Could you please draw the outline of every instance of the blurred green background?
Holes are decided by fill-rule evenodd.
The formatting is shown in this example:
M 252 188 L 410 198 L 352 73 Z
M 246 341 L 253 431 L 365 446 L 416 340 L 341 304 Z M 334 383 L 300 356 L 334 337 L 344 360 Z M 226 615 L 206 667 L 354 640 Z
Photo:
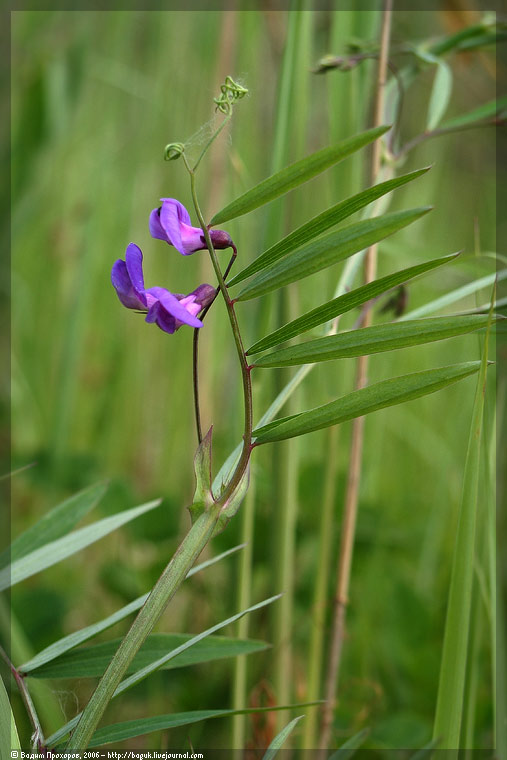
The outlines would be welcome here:
M 289 13 L 258 10 L 214 12 L 13 12 L 12 17 L 12 297 L 12 411 L 13 467 L 35 464 L 12 482 L 12 534 L 16 535 L 64 497 L 98 480 L 109 479 L 109 492 L 94 518 L 161 496 L 163 506 L 74 558 L 13 589 L 13 612 L 35 652 L 57 637 L 97 620 L 150 588 L 190 522 L 184 508 L 192 501 L 195 440 L 192 405 L 190 329 L 169 337 L 120 306 L 109 280 L 112 264 L 133 240 L 144 250 L 146 283 L 186 293 L 213 276 L 205 251 L 186 258 L 148 234 L 148 216 L 160 197 L 176 197 L 191 209 L 189 185 L 182 162 L 163 163 L 164 144 L 184 140 L 204 126 L 193 142 L 195 154 L 214 117 L 212 101 L 227 73 L 237 77 L 250 89 L 236 109 L 232 125 L 209 152 L 198 174 L 198 193 L 207 217 L 270 173 L 278 88 Z M 451 555 L 475 382 L 467 380 L 436 395 L 367 418 L 364 468 L 349 617 L 336 730 L 343 738 L 369 725 L 373 747 L 418 747 L 431 737 Z M 409 285 L 409 309 L 494 270 L 495 230 L 494 131 L 479 129 L 427 142 L 411 153 L 403 172 L 433 163 L 431 172 L 394 195 L 392 209 L 431 204 L 435 211 L 380 245 L 379 275 L 457 250 L 465 251 L 456 263 Z M 286 146 L 290 161 L 370 125 L 372 61 L 349 73 L 312 74 L 316 61 L 327 53 L 341 54 L 350 39 L 376 40 L 379 16 L 377 11 L 311 12 L 311 42 L 302 50 L 298 73 L 302 96 L 288 115 L 299 137 Z M 298 510 L 292 682 L 294 700 L 304 700 L 312 591 L 318 550 L 318 522 L 327 440 L 324 430 L 299 440 Z M 213 423 L 215 472 L 242 435 L 241 382 L 226 314 L 220 302 L 211 312 L 200 338 L 204 429 Z M 107 723 L 158 713 L 231 706 L 232 661 L 157 674 L 109 707 Z M 156 630 L 197 632 L 236 612 L 237 560 L 233 557 L 186 582 Z M 282 590 L 273 584 L 272 522 L 277 506 L 273 496 L 272 447 L 255 453 L 253 468 L 257 486 L 252 597 L 256 601 Z M 363 153 L 295 191 L 289 222 L 295 226 L 367 184 Z M 478 336 L 473 335 L 371 358 L 371 380 L 478 357 Z M 449 117 L 495 98 L 495 52 L 486 50 L 451 57 L 454 80 Z M 395 11 L 392 44 L 449 34 L 480 19 L 479 12 L 444 5 L 440 11 Z M 301 410 L 327 401 L 352 389 L 354 362 L 336 361 L 314 370 L 297 395 Z M 230 722 L 221 720 L 138 739 L 134 747 L 194 747 L 230 747 Z M 239 247 L 238 270 L 264 249 L 267 213 L 260 209 L 225 226 Z M 401 128 L 407 139 L 423 131 L 433 74 L 428 69 L 406 95 Z M 485 643 L 479 653 L 483 664 L 475 746 L 491 747 L 490 651 Z M 296 296 L 301 312 L 331 296 L 340 272 L 336 268 L 302 282 Z M 247 346 L 266 332 L 271 315 L 269 303 L 247 302 L 237 309 Z M 249 658 L 249 689 L 269 692 L 276 649 Z M 349 424 L 340 429 L 335 531 L 337 546 L 350 436 Z M 85 682 L 57 684 L 57 700 L 70 717 L 92 687 Z M 276 394 L 269 371 L 256 384 L 256 420 Z M 216 539 L 208 553 L 217 553 L 239 542 L 240 516 Z M 250 636 L 270 640 L 269 614 L 262 612 L 251 618 Z M 481 256 L 474 255 L 474 227 L 479 233 Z M 248 723 L 249 742 L 256 743 L 253 721 Z M 473 296 L 455 309 L 476 306 Z

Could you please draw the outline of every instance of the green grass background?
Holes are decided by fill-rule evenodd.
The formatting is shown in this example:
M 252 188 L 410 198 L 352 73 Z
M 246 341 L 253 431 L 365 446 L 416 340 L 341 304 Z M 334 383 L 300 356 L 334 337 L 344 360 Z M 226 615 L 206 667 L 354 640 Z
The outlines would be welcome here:
M 110 489 L 95 517 L 162 496 L 163 506 L 95 546 L 13 589 L 13 611 L 35 652 L 61 635 L 100 618 L 150 588 L 189 523 L 184 507 L 192 501 L 194 437 L 191 380 L 191 332 L 183 328 L 171 338 L 120 306 L 109 280 L 111 266 L 133 240 L 144 250 L 146 283 L 185 293 L 214 276 L 204 251 L 186 259 L 148 233 L 148 216 L 160 197 L 177 197 L 191 210 L 189 185 L 182 163 L 162 161 L 165 143 L 185 140 L 214 117 L 212 101 L 227 73 L 241 79 L 250 93 L 236 108 L 231 128 L 219 139 L 199 170 L 198 193 L 207 218 L 270 172 L 278 86 L 288 19 L 287 12 L 13 12 L 12 16 L 12 411 L 13 467 L 37 463 L 12 481 L 12 531 L 14 536 L 67 495 L 98 480 L 110 479 Z M 431 738 L 451 557 L 474 390 L 473 379 L 439 393 L 367 418 L 363 480 L 336 734 L 344 738 L 368 725 L 371 747 L 419 747 Z M 392 209 L 433 204 L 434 212 L 380 245 L 379 275 L 461 249 L 460 260 L 409 286 L 410 309 L 494 269 L 492 258 L 474 256 L 474 222 L 479 226 L 481 251 L 495 251 L 494 133 L 488 128 L 430 141 L 411 153 L 403 171 L 434 163 L 430 173 L 394 194 Z M 288 117 L 295 129 L 305 124 L 306 137 L 287 146 L 290 161 L 369 125 L 372 61 L 349 73 L 312 74 L 316 60 L 352 38 L 375 39 L 379 14 L 372 11 L 313 12 L 312 36 L 298 73 L 302 93 Z M 318 521 L 327 443 L 324 430 L 298 441 L 297 524 L 291 684 L 294 700 L 304 700 L 312 589 L 318 551 Z M 241 436 L 241 386 L 225 308 L 219 302 L 209 315 L 200 339 L 204 428 L 213 423 L 215 472 Z M 231 706 L 232 661 L 155 675 L 109 707 L 107 723 L 166 712 Z M 157 629 L 197 632 L 236 611 L 237 560 L 232 558 L 185 583 Z M 256 505 L 252 596 L 255 601 L 283 590 L 273 585 L 272 566 L 278 550 L 271 539 L 275 511 L 271 447 L 255 453 Z M 366 185 L 366 151 L 296 191 L 291 198 L 292 224 L 298 224 Z M 371 380 L 478 357 L 478 339 L 473 335 L 371 358 Z M 453 56 L 454 90 L 448 116 L 462 113 L 495 97 L 494 54 L 490 51 Z M 444 10 L 394 13 L 393 44 L 446 34 L 478 17 Z M 301 409 L 323 403 L 352 389 L 355 363 L 345 359 L 316 368 L 297 395 Z M 229 747 L 231 721 L 221 720 L 138 739 L 128 747 L 185 747 Z M 225 226 L 239 247 L 238 269 L 264 250 L 267 211 L 260 209 Z M 477 652 L 482 667 L 474 745 L 491 747 L 490 653 L 486 639 Z M 408 138 L 423 130 L 433 72 L 424 72 L 405 100 L 401 132 Z M 302 312 L 330 297 L 341 270 L 337 267 L 305 280 L 291 295 Z M 268 300 L 237 305 L 247 345 L 265 334 L 274 317 Z M 270 694 L 276 649 L 249 658 L 249 690 Z M 335 531 L 337 544 L 346 473 L 350 425 L 340 429 Z M 57 684 L 59 703 L 70 715 L 89 693 L 91 682 Z M 256 388 L 256 419 L 274 395 L 273 374 L 263 370 Z M 239 541 L 239 516 L 208 550 L 217 553 Z M 270 618 L 264 611 L 250 620 L 250 635 L 270 640 Z M 269 735 L 270 724 L 248 723 L 249 742 Z M 476 305 L 473 297 L 459 307 Z

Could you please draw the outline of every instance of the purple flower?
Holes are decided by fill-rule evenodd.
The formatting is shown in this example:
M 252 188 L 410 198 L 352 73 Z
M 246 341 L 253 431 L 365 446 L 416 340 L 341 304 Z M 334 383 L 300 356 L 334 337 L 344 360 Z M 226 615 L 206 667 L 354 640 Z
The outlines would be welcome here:
M 149 226 L 151 235 L 155 238 L 163 240 L 174 247 L 183 255 L 189 255 L 198 250 L 206 249 L 206 244 L 202 229 L 191 226 L 190 216 L 184 206 L 177 199 L 163 198 L 161 207 L 155 209 L 150 213 Z M 223 249 L 234 246 L 228 233 L 222 230 L 211 230 L 210 235 L 213 245 L 217 249 Z
M 111 274 L 111 281 L 122 304 L 128 308 L 137 310 L 146 314 L 145 322 L 156 323 L 160 329 L 172 335 L 182 324 L 187 324 L 193 327 L 202 327 L 202 322 L 197 318 L 197 314 L 211 302 L 216 292 L 212 286 L 207 284 L 200 285 L 196 290 L 186 296 L 179 294 L 173 294 L 161 287 L 153 287 L 145 290 L 142 265 L 143 255 L 139 247 L 131 242 L 126 249 L 125 261 L 119 259 L 114 263 Z

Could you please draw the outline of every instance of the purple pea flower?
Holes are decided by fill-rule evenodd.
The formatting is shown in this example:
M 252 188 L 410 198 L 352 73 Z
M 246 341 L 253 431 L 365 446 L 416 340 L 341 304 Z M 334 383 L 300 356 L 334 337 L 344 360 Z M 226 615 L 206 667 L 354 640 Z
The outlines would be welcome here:
M 175 332 L 183 324 L 187 324 L 193 327 L 202 327 L 202 322 L 197 318 L 197 314 L 213 300 L 216 292 L 211 285 L 203 284 L 186 296 L 179 294 L 173 294 L 164 288 L 156 286 L 145 290 L 142 264 L 143 254 L 137 245 L 130 243 L 126 250 L 125 261 L 119 259 L 114 263 L 111 274 L 111 280 L 120 301 L 125 307 L 146 313 L 145 321 L 149 323 L 156 323 L 161 330 L 171 334 Z
M 153 210 L 150 215 L 149 227 L 152 237 L 163 240 L 174 247 L 183 255 L 189 255 L 198 250 L 206 249 L 206 244 L 202 229 L 193 227 L 188 212 L 182 204 L 175 199 L 167 198 L 161 198 L 162 206 Z M 209 232 L 213 246 L 217 249 L 234 248 L 232 240 L 226 231 L 209 229 Z

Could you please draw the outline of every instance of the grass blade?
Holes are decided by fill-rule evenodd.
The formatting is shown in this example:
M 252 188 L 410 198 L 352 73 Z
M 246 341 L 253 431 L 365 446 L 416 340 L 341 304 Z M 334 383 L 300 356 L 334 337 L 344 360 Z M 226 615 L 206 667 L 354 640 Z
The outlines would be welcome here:
M 241 291 L 235 300 L 240 301 L 258 297 L 338 263 L 349 256 L 376 243 L 415 221 L 431 210 L 431 207 L 423 207 L 384 215 L 361 221 L 322 237 L 297 250 L 290 256 L 276 263 L 255 277 L 252 282 Z
M 469 362 L 410 374 L 385 380 L 352 392 L 332 402 L 290 417 L 286 417 L 254 430 L 255 441 L 257 444 L 275 441 L 301 435 L 355 418 L 383 408 L 405 402 L 434 392 L 479 370 L 480 362 Z
M 299 720 L 305 716 L 298 716 L 283 728 L 272 741 L 263 757 L 263 760 L 272 760 L 277 754 L 279 749 L 281 748 Z
M 20 672 L 27 674 L 56 658 L 112 626 L 132 613 L 140 609 L 148 597 L 148 592 L 123 607 L 119 610 L 100 621 L 68 635 L 50 645 L 19 667 Z M 196 566 L 189 571 L 187 578 L 215 563 L 244 547 L 244 545 L 238 545 Z
M 457 257 L 457 253 L 449 256 L 439 258 L 413 266 L 386 276 L 341 295 L 301 316 L 258 341 L 248 349 L 247 354 L 254 354 L 284 342 L 355 308 L 399 285 L 419 275 L 450 262 Z
M 107 489 L 107 485 L 100 483 L 81 491 L 67 499 L 47 513 L 43 517 L 14 540 L 9 548 L 0 555 L 0 568 L 4 567 L 10 563 L 16 561 L 42 546 L 67 534 L 102 498 Z
M 286 255 L 329 229 L 382 196 L 427 172 L 430 167 L 424 168 L 378 184 L 363 191 L 335 205 L 298 228 L 263 253 L 249 265 L 231 279 L 228 284 L 231 286 L 264 269 Z
M 210 225 L 216 225 L 245 214 L 269 202 L 319 174 L 384 134 L 391 127 L 384 126 L 368 130 L 360 134 L 314 153 L 274 174 L 251 189 L 213 216 Z
M 493 273 L 477 279 L 447 293 L 442 296 L 404 314 L 398 321 L 403 321 L 420 317 L 430 313 L 433 313 L 462 299 L 484 288 L 492 286 L 496 280 L 501 281 L 507 278 L 507 269 L 502 269 L 497 274 Z
M 121 640 L 114 640 L 76 649 L 30 672 L 30 677 L 51 679 L 60 678 L 93 678 L 102 676 Z M 170 660 L 162 665 L 162 669 L 179 668 L 234 656 L 251 654 L 266 649 L 269 645 L 262 641 L 214 636 L 210 636 L 204 641 L 197 644 L 177 657 Z M 129 674 L 152 664 L 164 655 L 185 644 L 192 638 L 192 634 L 161 633 L 150 635 L 140 649 L 127 670 Z
M 494 118 L 501 110 L 507 108 L 507 96 L 490 101 L 467 113 L 448 120 L 441 124 L 440 129 L 456 129 L 472 125 L 472 124 Z
M 191 724 L 210 719 L 238 715 L 276 711 L 288 710 L 307 705 L 291 705 L 271 706 L 245 709 L 201 710 L 170 714 L 128 721 L 103 727 L 95 732 L 89 746 L 93 747 L 108 743 L 124 741 L 131 738 L 149 733 Z
M 435 129 L 441 121 L 447 109 L 451 95 L 452 90 L 453 78 L 451 69 L 443 60 L 435 59 L 437 66 L 429 104 L 426 130 L 431 131 Z
M 484 345 L 474 403 L 469 441 L 465 467 L 462 496 L 457 529 L 448 601 L 433 737 L 441 740 L 440 746 L 444 749 L 459 749 L 467 658 L 475 549 L 476 517 L 478 494 L 482 426 L 486 377 L 488 361 L 489 325 Z M 495 287 L 493 294 L 489 317 L 492 322 Z
M 370 728 L 366 728 L 351 737 L 335 752 L 330 756 L 328 760 L 349 760 L 355 753 L 364 743 L 370 732 Z
M 156 507 L 162 502 L 158 499 L 101 520 L 49 543 L 37 549 L 0 571 L 0 590 L 3 590 L 65 559 L 105 536 L 114 530 L 144 513 Z
M 7 747 L 11 750 L 10 756 L 15 757 L 18 755 L 11 752 L 14 750 L 20 750 L 21 747 L 15 721 L 10 704 L 7 692 L 4 684 L 2 678 L 0 678 L 0 745 L 2 758 L 7 756 Z
M 244 615 L 268 605 L 280 598 L 280 593 L 248 608 L 218 624 L 193 637 L 180 646 L 165 655 L 149 665 L 137 671 L 133 674 L 122 681 L 113 693 L 114 698 L 145 678 L 153 672 L 159 669 L 172 659 L 176 657 L 208 636 L 241 618 Z M 71 732 L 80 720 L 82 713 L 81 712 L 46 740 L 48 745 L 52 746 L 60 742 L 61 739 Z
M 454 317 L 439 317 L 395 323 L 384 324 L 353 330 L 280 349 L 262 356 L 253 363 L 253 367 L 284 367 L 326 361 L 340 358 L 355 357 L 413 346 L 461 335 L 487 326 L 489 317 L 481 315 L 467 315 Z

